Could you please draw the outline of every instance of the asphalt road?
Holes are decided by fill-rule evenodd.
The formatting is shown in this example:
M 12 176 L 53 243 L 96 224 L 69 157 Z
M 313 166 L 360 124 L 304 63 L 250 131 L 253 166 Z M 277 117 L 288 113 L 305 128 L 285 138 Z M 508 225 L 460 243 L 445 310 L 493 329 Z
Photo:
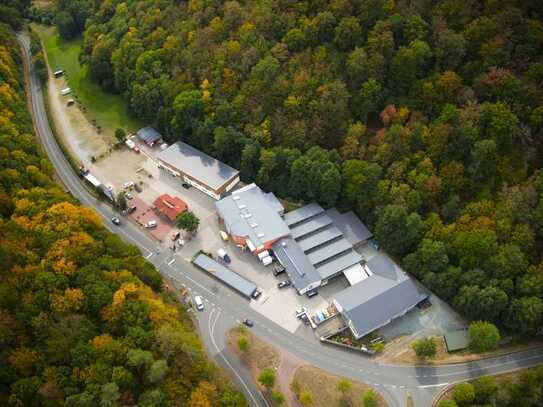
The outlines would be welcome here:
M 543 363 L 543 350 L 530 350 L 468 363 L 434 366 L 402 366 L 382 364 L 363 356 L 325 345 L 321 345 L 316 339 L 303 338 L 288 331 L 251 309 L 248 301 L 205 274 L 197 270 L 186 260 L 169 252 L 160 252 L 155 241 L 146 235 L 140 227 L 126 220 L 119 227 L 112 225 L 111 218 L 115 213 L 109 205 L 97 199 L 88 192 L 65 158 L 53 135 L 46 115 L 41 86 L 33 70 L 29 53 L 29 39 L 24 35 L 18 35 L 30 73 L 29 77 L 30 99 L 35 128 L 44 148 L 58 175 L 68 190 L 85 206 L 93 207 L 102 218 L 106 227 L 126 241 L 139 247 L 142 253 L 163 275 L 176 283 L 185 285 L 192 293 L 201 295 L 205 300 L 205 311 L 197 313 L 202 339 L 208 352 L 216 361 L 231 372 L 234 379 L 253 406 L 268 406 L 251 377 L 235 358 L 225 350 L 225 333 L 244 318 L 251 318 L 255 324 L 252 329 L 255 334 L 277 347 L 287 350 L 306 362 L 336 374 L 374 385 L 383 395 L 391 406 L 404 406 L 409 394 L 417 407 L 429 406 L 434 396 L 446 385 L 490 374 L 502 373 Z

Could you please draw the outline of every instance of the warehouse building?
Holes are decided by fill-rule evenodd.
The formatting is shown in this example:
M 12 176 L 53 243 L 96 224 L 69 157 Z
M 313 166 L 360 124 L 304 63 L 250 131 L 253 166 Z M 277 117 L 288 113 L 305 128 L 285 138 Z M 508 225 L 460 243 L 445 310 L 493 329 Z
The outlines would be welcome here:
M 277 259 L 285 268 L 295 288 L 302 294 L 326 284 L 333 278 L 342 274 L 353 284 L 366 277 L 365 273 L 360 264 L 363 259 L 353 248 L 371 235 L 365 227 L 351 211 L 341 215 L 336 209 L 325 210 L 317 203 L 312 203 L 285 214 L 284 219 L 290 230 L 289 236 L 280 240 L 273 245 L 273 250 Z M 351 219 L 354 215 L 356 222 Z
M 413 308 L 418 304 L 428 298 L 429 294 L 425 291 L 412 279 L 408 276 L 384 253 L 379 252 L 362 267 L 368 270 L 369 277 L 339 292 L 333 301 L 334 304 L 352 333 L 354 337 L 358 339 L 389 323 L 390 321 L 403 315 Z
M 221 227 L 229 234 L 233 242 L 243 250 L 248 249 L 252 252 L 259 253 L 272 248 L 273 243 L 289 234 L 290 230 L 282 217 L 284 210 L 282 205 L 272 192 L 265 193 L 254 183 L 234 191 L 228 196 L 215 203 Z
M 165 169 L 172 175 L 181 178 L 183 182 L 191 185 L 208 195 L 218 200 L 235 186 L 239 181 L 239 172 L 233 168 L 219 161 L 183 142 L 177 142 L 158 154 L 159 168 Z

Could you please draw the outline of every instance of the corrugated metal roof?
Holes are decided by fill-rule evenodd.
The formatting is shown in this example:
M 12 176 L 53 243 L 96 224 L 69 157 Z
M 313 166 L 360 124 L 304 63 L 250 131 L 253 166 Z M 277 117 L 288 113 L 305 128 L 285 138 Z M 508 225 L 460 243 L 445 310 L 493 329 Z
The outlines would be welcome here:
M 313 265 L 317 266 L 321 263 L 351 249 L 352 249 L 352 244 L 343 238 L 330 243 L 331 244 L 324 245 L 306 255 Z
M 211 258 L 204 254 L 200 254 L 192 261 L 195 265 L 206 271 L 224 283 L 245 296 L 249 297 L 253 294 L 257 287 L 255 284 L 217 262 Z
M 276 242 L 273 246 L 273 250 L 275 255 L 279 261 L 284 267 L 294 285 L 298 290 L 302 290 L 312 284 L 321 280 L 320 276 L 315 269 L 297 242 L 289 236 Z
M 358 253 L 352 250 L 343 255 L 329 261 L 318 266 L 316 269 L 319 274 L 323 280 L 327 279 L 353 265 L 362 261 L 362 257 Z
M 301 222 L 317 215 L 323 212 L 325 210 L 321 206 L 316 203 L 311 203 L 309 204 L 289 212 L 284 215 L 285 220 L 287 224 L 292 227 L 297 223 Z
M 234 179 L 239 173 L 237 170 L 206 154 L 183 142 L 177 142 L 158 154 L 157 157 L 160 160 L 197 180 L 202 184 L 216 190 L 220 189 L 224 185 Z
M 152 144 L 161 139 L 162 137 L 158 131 L 151 127 L 146 127 L 137 131 L 137 134 L 138 138 L 148 144 Z
M 290 230 L 279 213 L 282 208 L 277 200 L 274 201 L 269 195 L 264 193 L 256 184 L 250 184 L 215 203 L 216 208 L 221 218 L 222 218 L 232 234 L 242 237 L 246 237 L 250 239 L 254 245 L 259 246 L 265 242 L 273 241 L 288 235 Z
M 306 253 L 313 249 L 314 249 L 321 245 L 333 241 L 343 235 L 340 230 L 334 226 L 332 226 L 300 240 L 299 241 L 300 246 Z
M 297 240 L 309 234 L 317 231 L 327 226 L 332 224 L 332 220 L 328 216 L 324 215 L 319 216 L 311 219 L 294 227 L 291 227 L 291 236 Z
M 340 229 L 346 239 L 350 241 L 354 246 L 369 239 L 374 236 L 365 225 L 360 220 L 355 213 L 351 211 L 344 213 L 339 213 L 336 208 L 331 208 L 324 213 L 333 220 L 335 226 Z

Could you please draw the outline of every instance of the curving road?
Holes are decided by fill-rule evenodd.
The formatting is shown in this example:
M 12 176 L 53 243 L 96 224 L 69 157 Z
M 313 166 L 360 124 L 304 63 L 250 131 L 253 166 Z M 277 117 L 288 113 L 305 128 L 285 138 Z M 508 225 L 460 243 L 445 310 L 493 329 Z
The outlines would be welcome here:
M 220 364 L 231 371 L 234 379 L 253 406 L 268 406 L 248 372 L 226 351 L 225 334 L 230 328 L 239 324 L 240 319 L 249 318 L 255 322 L 254 333 L 275 346 L 286 350 L 311 364 L 333 373 L 374 385 L 383 395 L 391 406 L 404 406 L 410 394 L 416 406 L 430 406 L 433 398 L 445 385 L 486 375 L 502 373 L 543 363 L 543 350 L 539 349 L 524 351 L 468 363 L 434 366 L 403 366 L 378 363 L 371 359 L 336 348 L 322 345 L 316 340 L 295 335 L 251 309 L 247 301 L 205 274 L 196 270 L 192 265 L 179 256 L 159 251 L 157 244 L 136 225 L 126 221 L 118 228 L 109 222 L 114 213 L 110 206 L 92 196 L 82 184 L 60 149 L 52 133 L 46 114 L 41 86 L 34 72 L 31 62 L 28 37 L 23 34 L 17 34 L 28 68 L 29 100 L 36 132 L 59 177 L 71 194 L 80 200 L 81 204 L 94 208 L 101 217 L 108 228 L 126 241 L 139 247 L 146 259 L 155 265 L 162 274 L 179 285 L 183 284 L 193 293 L 201 295 L 206 301 L 206 310 L 198 314 L 201 337 L 210 355 Z

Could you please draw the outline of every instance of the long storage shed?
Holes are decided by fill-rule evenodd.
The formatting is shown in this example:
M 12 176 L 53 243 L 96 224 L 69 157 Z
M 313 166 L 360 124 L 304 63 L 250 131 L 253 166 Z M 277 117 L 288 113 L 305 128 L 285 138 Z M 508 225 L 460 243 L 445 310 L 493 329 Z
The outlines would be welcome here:
M 193 264 L 200 268 L 241 294 L 249 298 L 250 298 L 257 289 L 257 286 L 252 282 L 233 271 L 227 268 L 210 257 L 201 253 L 193 260 Z

